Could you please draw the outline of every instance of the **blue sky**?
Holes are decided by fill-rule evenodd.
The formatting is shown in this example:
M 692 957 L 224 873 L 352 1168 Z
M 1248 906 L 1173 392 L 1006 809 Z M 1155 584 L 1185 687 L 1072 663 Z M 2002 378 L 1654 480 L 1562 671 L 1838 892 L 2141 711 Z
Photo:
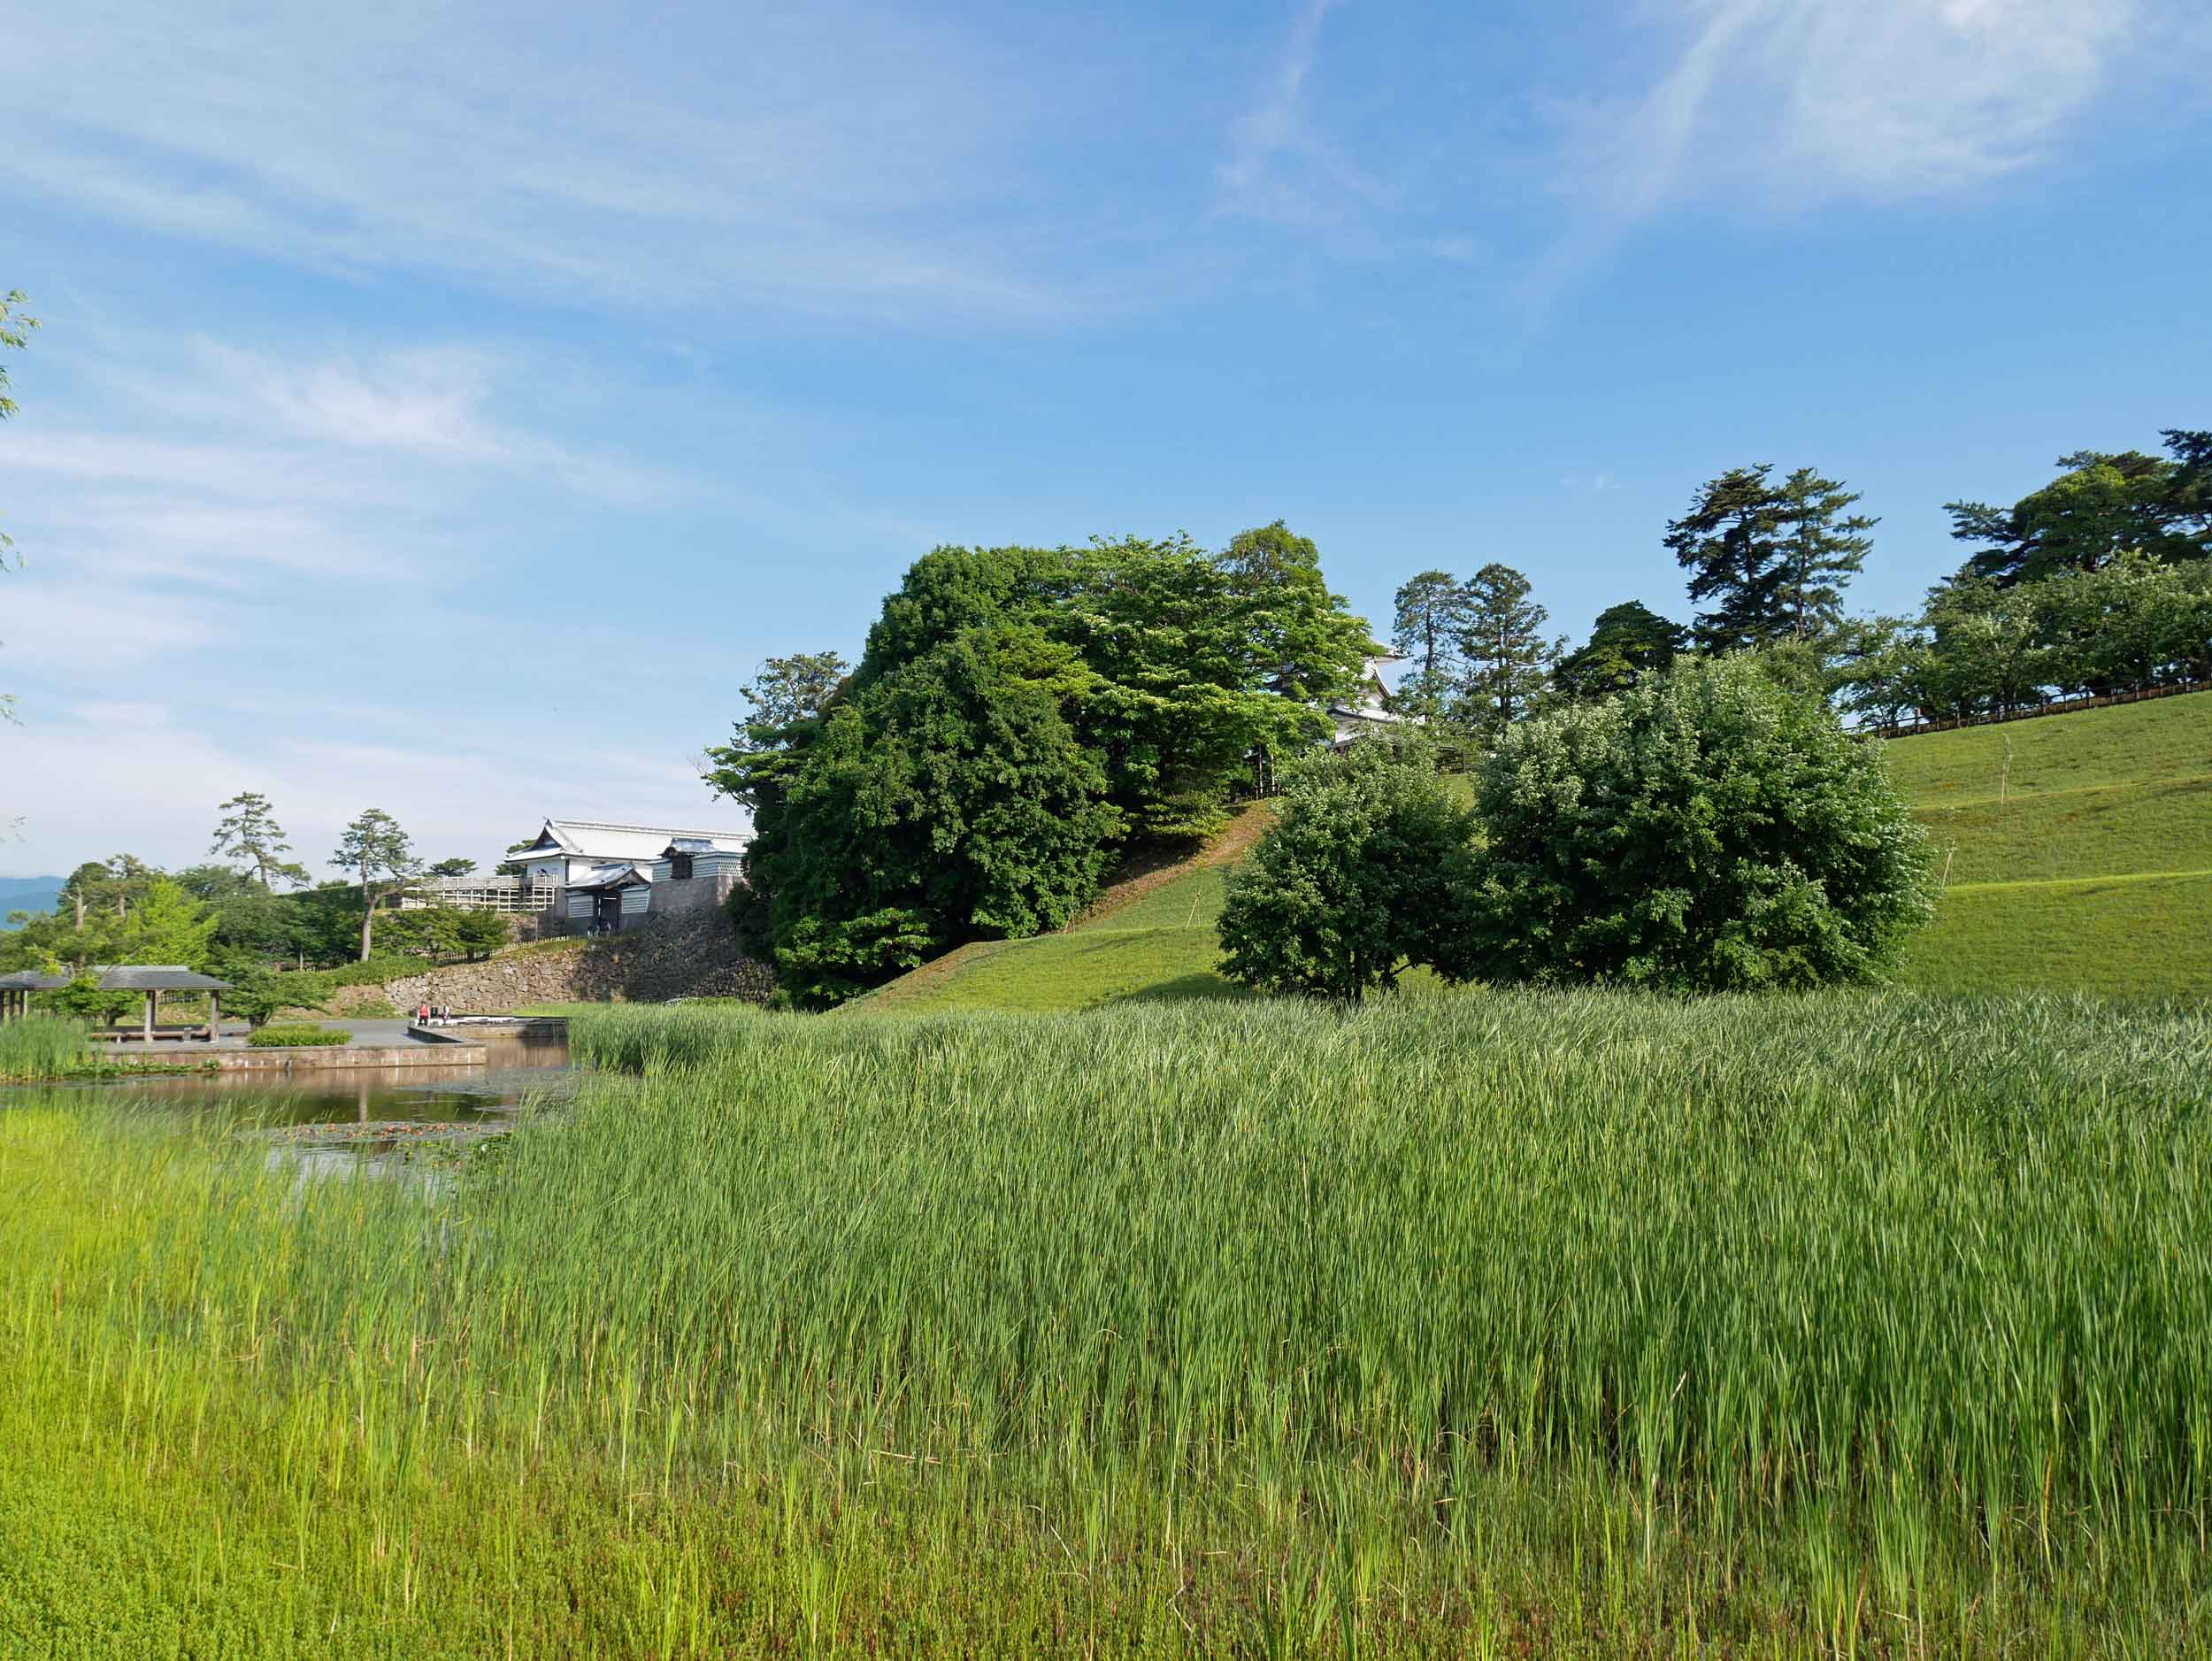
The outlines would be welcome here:
M 12 23 L 9 140 L 0 150 L 0 286 L 28 289 L 46 326 L 11 366 L 23 414 L 0 432 L 0 518 L 25 561 L 0 584 L 0 688 L 17 694 L 20 725 L 0 732 L 0 871 L 31 874 L 125 849 L 166 865 L 201 857 L 219 799 L 261 788 L 313 863 L 364 805 L 396 812 L 427 856 L 491 857 L 546 814 L 720 823 L 688 757 L 724 735 L 764 655 L 858 642 L 882 593 L 929 546 L 1186 530 L 1209 544 L 1280 515 L 1319 542 L 1331 579 L 1380 627 L 1406 574 L 1502 559 L 1526 570 L 1563 633 L 1625 597 L 1686 614 L 1661 531 L 1701 481 L 1735 463 L 1814 464 L 1852 482 L 1883 521 L 1856 601 L 1901 610 L 1955 559 L 1939 504 L 1959 495 L 2008 502 L 2074 448 L 2154 447 L 2160 427 L 2208 424 L 2212 22 L 2183 0 L 1674 0 L 1485 6 L 1258 4 L 1207 7 L 299 7 L 82 1 Z

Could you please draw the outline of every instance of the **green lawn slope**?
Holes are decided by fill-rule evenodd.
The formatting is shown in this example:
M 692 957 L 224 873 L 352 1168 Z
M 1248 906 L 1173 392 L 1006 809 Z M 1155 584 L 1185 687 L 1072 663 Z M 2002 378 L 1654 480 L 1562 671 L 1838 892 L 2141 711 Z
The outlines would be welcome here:
M 974 942 L 920 968 L 848 1007 L 923 1011 L 972 1008 L 1011 1011 L 1064 1011 L 1129 1000 L 1235 996 L 1240 990 L 1218 975 L 1216 925 L 1223 905 L 1227 872 L 1270 823 L 1272 810 L 1262 805 L 1246 809 L 1226 832 L 1192 858 L 1117 884 L 1087 914 L 1065 931 L 1029 940 Z
M 1903 978 L 1932 990 L 2079 990 L 2111 997 L 2212 996 L 2212 693 L 1890 741 L 1891 766 L 1933 841 L 1946 888 L 1936 921 L 1912 942 Z M 1068 1010 L 1134 1000 L 1237 995 L 1218 973 L 1216 931 L 1228 872 L 1266 824 L 1266 809 L 1254 808 L 1194 859 L 1118 883 L 1082 921 L 1050 937 L 969 945 L 882 988 L 856 1006 L 881 1010 Z
M 2212 693 L 1892 741 L 1892 768 L 1930 832 L 1948 880 L 1935 924 L 1913 942 L 1906 973 L 1914 983 L 1945 990 L 2078 989 L 2112 997 L 2212 996 Z

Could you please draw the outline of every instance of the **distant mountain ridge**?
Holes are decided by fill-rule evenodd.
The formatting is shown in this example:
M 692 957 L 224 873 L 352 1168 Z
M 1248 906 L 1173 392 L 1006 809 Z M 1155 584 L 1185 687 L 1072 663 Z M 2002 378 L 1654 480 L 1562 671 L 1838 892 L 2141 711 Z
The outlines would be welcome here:
M 29 877 L 0 877 L 0 929 L 8 927 L 5 919 L 8 913 L 18 911 L 47 911 L 55 907 L 65 880 L 56 876 L 33 876 Z

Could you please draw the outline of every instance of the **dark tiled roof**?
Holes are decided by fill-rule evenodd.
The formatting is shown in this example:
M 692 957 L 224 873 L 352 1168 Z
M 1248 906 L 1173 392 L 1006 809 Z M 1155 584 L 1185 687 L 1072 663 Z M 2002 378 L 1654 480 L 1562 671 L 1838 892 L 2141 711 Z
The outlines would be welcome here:
M 71 977 L 65 974 L 42 974 L 30 970 L 0 975 L 0 990 L 47 990 L 61 988 L 70 984 Z
M 111 991 L 218 990 L 230 988 L 232 983 L 193 972 L 180 965 L 125 965 L 95 969 L 100 989 Z

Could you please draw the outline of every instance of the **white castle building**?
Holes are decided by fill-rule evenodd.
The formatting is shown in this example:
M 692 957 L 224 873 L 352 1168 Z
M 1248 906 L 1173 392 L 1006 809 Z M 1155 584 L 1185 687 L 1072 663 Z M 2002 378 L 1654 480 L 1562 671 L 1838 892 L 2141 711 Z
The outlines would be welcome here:
M 741 878 L 741 862 L 751 832 L 733 827 L 704 829 L 547 818 L 534 838 L 509 853 L 506 863 L 521 866 L 519 875 L 446 879 L 413 885 L 401 904 L 405 910 L 439 904 L 505 911 L 553 912 L 597 931 L 618 929 L 649 914 L 721 904 Z

